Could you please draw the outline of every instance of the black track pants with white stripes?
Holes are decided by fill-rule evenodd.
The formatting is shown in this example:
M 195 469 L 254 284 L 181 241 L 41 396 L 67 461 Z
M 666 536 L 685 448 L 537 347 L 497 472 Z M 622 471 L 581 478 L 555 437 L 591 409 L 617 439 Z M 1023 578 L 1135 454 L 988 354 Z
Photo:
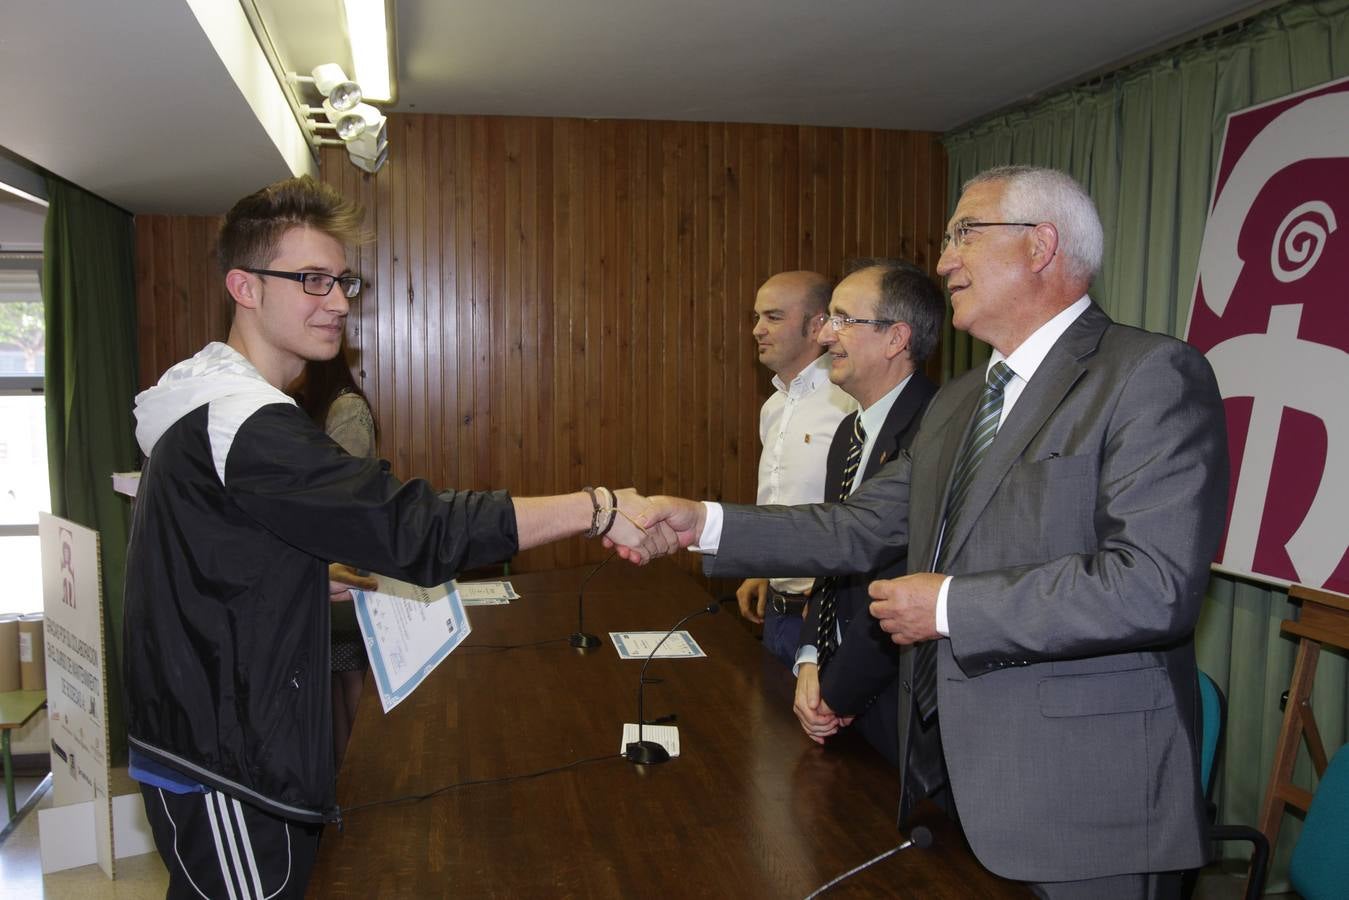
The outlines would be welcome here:
M 177 794 L 142 783 L 141 789 L 157 849 L 169 872 L 168 900 L 266 900 L 303 897 L 316 853 L 321 827 L 277 818 L 219 792 Z

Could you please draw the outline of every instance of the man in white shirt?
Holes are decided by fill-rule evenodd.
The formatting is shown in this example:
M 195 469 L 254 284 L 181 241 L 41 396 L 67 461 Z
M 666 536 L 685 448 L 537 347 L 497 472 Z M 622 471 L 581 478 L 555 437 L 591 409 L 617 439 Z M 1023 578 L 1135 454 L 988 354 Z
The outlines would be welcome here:
M 760 417 L 761 458 L 759 468 L 757 503 L 792 505 L 823 500 L 827 458 L 831 440 L 840 421 L 856 407 L 849 396 L 829 381 L 829 356 L 822 353 L 818 340 L 833 285 L 825 276 L 813 272 L 793 271 L 774 275 L 763 284 L 755 296 L 752 333 L 761 363 L 773 372 L 774 393 L 763 405 Z M 746 579 L 735 592 L 742 617 L 763 625 L 763 647 L 788 665 L 793 665 L 807 594 L 814 579 L 757 577 Z

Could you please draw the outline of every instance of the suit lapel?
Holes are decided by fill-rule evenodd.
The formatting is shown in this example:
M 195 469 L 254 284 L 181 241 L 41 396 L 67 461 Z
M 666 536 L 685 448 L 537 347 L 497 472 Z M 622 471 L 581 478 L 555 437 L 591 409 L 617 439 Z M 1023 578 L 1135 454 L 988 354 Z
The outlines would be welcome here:
M 1041 429 L 1085 371 L 1082 360 L 1095 351 L 1105 330 L 1112 322 L 1094 303 L 1072 324 L 1045 357 L 1005 420 L 977 471 L 965 497 L 955 530 L 943 538 L 949 545 L 944 558 L 953 560 L 986 506 L 1011 468 L 1021 457 L 1029 443 Z M 961 432 L 961 440 L 948 458 L 943 456 L 948 491 L 950 473 L 955 453 L 963 442 L 968 425 Z M 966 420 L 972 417 L 978 394 L 967 405 Z M 944 491 L 941 508 L 944 512 L 947 500 Z
M 913 460 L 910 515 L 910 533 L 914 542 L 910 549 L 911 571 L 932 571 L 935 561 L 938 531 L 941 526 L 949 483 L 957 454 L 969 429 L 983 383 L 983 372 L 981 368 L 959 377 L 946 385 L 928 413 L 922 427 L 923 432 L 936 432 L 934 452 L 916 454 Z
M 892 405 L 864 467 L 863 479 L 869 479 L 886 463 L 894 459 L 900 449 L 900 436 L 908 429 L 915 418 L 920 414 L 936 388 L 920 373 L 915 373 Z

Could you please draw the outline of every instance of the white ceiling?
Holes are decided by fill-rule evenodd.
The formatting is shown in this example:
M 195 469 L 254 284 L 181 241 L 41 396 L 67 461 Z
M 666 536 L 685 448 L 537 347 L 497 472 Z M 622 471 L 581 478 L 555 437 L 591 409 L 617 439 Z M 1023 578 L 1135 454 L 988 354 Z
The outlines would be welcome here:
M 398 109 L 420 112 L 800 123 L 943 131 L 1251 8 L 1249 0 L 629 0 L 396 0 Z M 0 145 L 134 212 L 220 213 L 241 195 L 289 172 L 184 0 L 34 0 L 4 4 L 0 25 Z M 339 0 L 256 0 L 285 66 L 303 72 L 320 62 L 347 60 Z

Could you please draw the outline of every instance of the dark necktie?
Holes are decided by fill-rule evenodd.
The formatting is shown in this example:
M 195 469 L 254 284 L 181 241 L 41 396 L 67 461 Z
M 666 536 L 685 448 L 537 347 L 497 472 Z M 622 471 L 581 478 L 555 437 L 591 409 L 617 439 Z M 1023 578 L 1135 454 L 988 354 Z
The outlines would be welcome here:
M 991 368 L 968 436 L 958 457 L 949 491 L 936 571 L 945 573 L 951 536 L 970 485 L 997 432 L 1003 404 L 1004 388 L 1015 373 L 1001 360 Z M 937 707 L 937 676 L 936 639 L 918 644 L 915 649 L 914 698 L 923 722 L 930 720 Z
M 831 576 L 823 581 L 820 589 L 817 646 L 817 664 L 821 670 L 837 649 L 837 577 Z M 861 462 L 862 452 L 866 437 L 859 412 L 855 417 L 853 433 L 836 493 L 837 500 L 842 503 L 850 495 L 857 470 Z

